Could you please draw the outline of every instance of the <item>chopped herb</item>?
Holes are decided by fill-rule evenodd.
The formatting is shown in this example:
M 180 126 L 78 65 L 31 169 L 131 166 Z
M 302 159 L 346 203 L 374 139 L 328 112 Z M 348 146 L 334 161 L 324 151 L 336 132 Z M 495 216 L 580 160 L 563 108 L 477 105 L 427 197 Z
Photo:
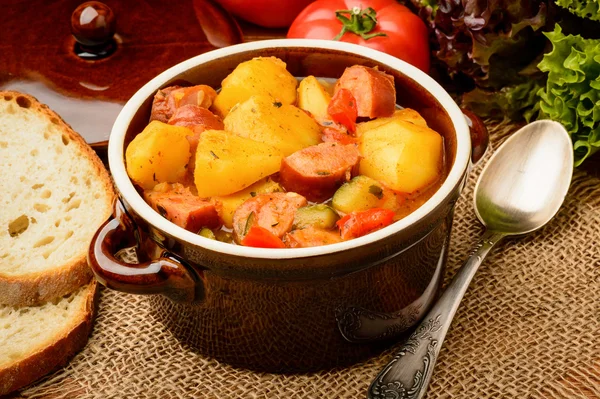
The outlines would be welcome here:
M 220 159 L 211 149 L 210 151 L 211 155 L 216 159 Z
M 273 104 L 276 108 L 280 108 L 282 105 L 282 103 L 278 101 L 274 102 Z
M 153 181 L 157 181 L 156 178 L 156 173 L 153 173 Z
M 376 185 L 371 185 L 369 188 L 369 193 L 373 195 L 379 199 L 382 199 L 383 197 L 383 192 L 382 188 Z
M 325 176 L 330 175 L 330 172 L 326 171 L 317 171 L 316 174 L 321 176 Z
M 251 212 L 247 219 L 246 224 L 244 228 L 244 236 L 247 234 L 254 223 L 256 218 L 256 216 L 254 212 Z
M 271 224 L 271 227 L 274 227 L 278 225 L 279 223 L 280 222 L 275 222 L 277 223 Z
M 257 194 L 257 193 L 253 191 L 251 192 L 250 193 L 251 197 L 255 197 Z
M 162 206 L 157 204 L 157 209 L 160 215 L 166 218 L 167 218 L 167 213 L 166 209 Z
M 322 124 L 324 126 L 329 126 L 333 125 L 333 122 L 329 121 L 323 121 Z

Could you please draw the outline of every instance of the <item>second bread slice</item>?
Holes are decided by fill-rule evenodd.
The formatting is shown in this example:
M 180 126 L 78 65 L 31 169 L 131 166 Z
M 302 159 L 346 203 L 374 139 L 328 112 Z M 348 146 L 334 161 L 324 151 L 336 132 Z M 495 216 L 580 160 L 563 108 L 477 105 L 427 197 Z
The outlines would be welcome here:
M 73 355 L 84 347 L 92 328 L 96 301 L 97 283 L 94 281 L 69 295 L 35 307 L 20 307 L 0 306 L 0 396 L 29 384 L 55 369 L 66 364 Z

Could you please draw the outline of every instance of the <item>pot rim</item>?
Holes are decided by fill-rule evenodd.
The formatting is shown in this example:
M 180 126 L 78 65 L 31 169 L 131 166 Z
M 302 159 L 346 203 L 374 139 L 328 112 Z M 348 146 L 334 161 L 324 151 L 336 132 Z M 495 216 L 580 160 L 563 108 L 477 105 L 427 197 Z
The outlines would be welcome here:
M 224 254 L 249 258 L 278 259 L 303 258 L 340 252 L 369 244 L 381 240 L 409 227 L 424 218 L 449 196 L 465 174 L 470 163 L 471 149 L 471 139 L 468 126 L 463 113 L 445 90 L 431 77 L 417 68 L 395 57 L 373 49 L 354 44 L 327 40 L 305 39 L 274 39 L 240 44 L 208 52 L 182 62 L 166 70 L 148 82 L 129 99 L 117 117 L 110 134 L 108 150 L 109 167 L 116 186 L 124 201 L 142 218 L 150 224 L 171 236 L 196 246 Z M 361 237 L 329 245 L 305 248 L 285 248 L 281 249 L 248 247 L 221 242 L 200 236 L 184 229 L 162 217 L 148 205 L 136 190 L 127 173 L 124 160 L 124 142 L 127 129 L 139 107 L 161 87 L 178 75 L 189 69 L 210 61 L 238 53 L 274 47 L 293 48 L 315 48 L 359 54 L 386 65 L 399 71 L 420 85 L 436 99 L 448 114 L 456 132 L 456 153 L 453 165 L 444 182 L 431 198 L 406 217 L 384 228 Z

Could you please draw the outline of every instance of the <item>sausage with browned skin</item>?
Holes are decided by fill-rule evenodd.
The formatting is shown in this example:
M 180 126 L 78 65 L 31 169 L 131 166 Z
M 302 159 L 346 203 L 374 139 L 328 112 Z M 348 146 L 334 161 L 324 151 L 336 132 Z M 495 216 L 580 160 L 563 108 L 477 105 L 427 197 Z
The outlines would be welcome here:
M 212 130 L 210 129 L 220 130 L 224 129 L 223 121 L 217 116 L 207 109 L 195 105 L 187 104 L 176 109 L 172 117 L 169 119 L 168 123 L 172 125 L 182 126 L 191 128 L 191 129 L 200 133 L 205 130 Z
M 185 87 L 173 86 L 158 90 L 153 100 L 150 121 L 154 120 L 158 120 L 166 124 L 178 108 L 187 105 L 195 105 L 204 108 L 209 108 L 216 97 L 217 93 L 212 87 L 205 85 L 195 85 L 197 86 Z
M 342 241 L 339 231 L 331 231 L 318 228 L 312 226 L 302 229 L 298 229 L 290 232 L 285 235 L 283 240 L 286 246 L 291 248 L 310 247 L 334 244 Z
M 174 110 L 171 110 L 171 108 L 167 101 L 168 96 L 171 92 L 180 88 L 179 86 L 171 86 L 163 89 L 159 89 L 155 95 L 153 101 L 151 111 L 150 121 L 157 120 L 166 124 L 173 114 Z
M 302 149 L 283 159 L 280 170 L 280 184 L 288 191 L 296 192 L 304 196 L 309 200 L 315 202 L 321 202 L 330 198 L 338 187 L 356 174 L 360 158 L 360 154 L 355 145 L 344 145 L 333 142 L 328 142 Z
M 352 94 L 356 100 L 358 116 L 371 118 L 391 116 L 394 112 L 396 104 L 396 94 L 393 77 L 383 72 L 376 69 L 358 65 L 347 67 L 337 82 L 334 89 L 334 93 L 343 88 L 348 89 Z
M 274 193 L 261 194 L 249 199 L 237 208 L 233 216 L 233 228 L 234 238 L 237 243 L 240 243 L 252 225 L 257 225 L 266 229 L 281 239 L 292 227 L 296 211 L 300 207 L 307 205 L 307 199 L 296 193 L 291 192 L 285 193 L 278 192 Z
M 144 199 L 159 213 L 168 220 L 185 229 L 192 232 L 197 233 L 204 227 L 213 229 L 221 227 L 221 221 L 215 207 L 211 202 L 203 200 L 186 190 L 183 192 L 169 191 L 165 192 L 155 191 L 144 191 Z

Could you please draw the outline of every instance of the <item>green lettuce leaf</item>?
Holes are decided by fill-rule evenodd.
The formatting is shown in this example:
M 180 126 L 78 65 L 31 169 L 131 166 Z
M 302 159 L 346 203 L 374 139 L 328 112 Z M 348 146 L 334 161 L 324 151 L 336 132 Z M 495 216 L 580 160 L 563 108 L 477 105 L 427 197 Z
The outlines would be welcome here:
M 537 94 L 540 98 L 538 119 L 551 119 L 562 123 L 570 134 L 574 145 L 576 166 L 580 165 L 584 160 L 600 149 L 600 40 L 584 39 L 580 36 L 574 35 L 564 35 L 558 23 L 553 32 L 544 33 L 553 45 L 553 50 L 544 55 L 543 59 L 538 66 L 541 71 L 549 73 L 546 86 L 539 90 Z
M 523 118 L 529 120 L 537 110 L 535 106 L 538 100 L 537 93 L 542 87 L 542 81 L 533 79 L 522 83 L 511 86 L 506 86 L 499 90 L 488 90 L 480 88 L 476 88 L 462 96 L 462 105 L 466 107 L 482 117 L 490 117 L 496 119 L 502 119 L 506 117 L 512 120 L 519 120 Z
M 568 10 L 574 14 L 580 17 L 589 19 L 597 21 L 600 21 L 600 0 L 556 0 L 556 4 Z

